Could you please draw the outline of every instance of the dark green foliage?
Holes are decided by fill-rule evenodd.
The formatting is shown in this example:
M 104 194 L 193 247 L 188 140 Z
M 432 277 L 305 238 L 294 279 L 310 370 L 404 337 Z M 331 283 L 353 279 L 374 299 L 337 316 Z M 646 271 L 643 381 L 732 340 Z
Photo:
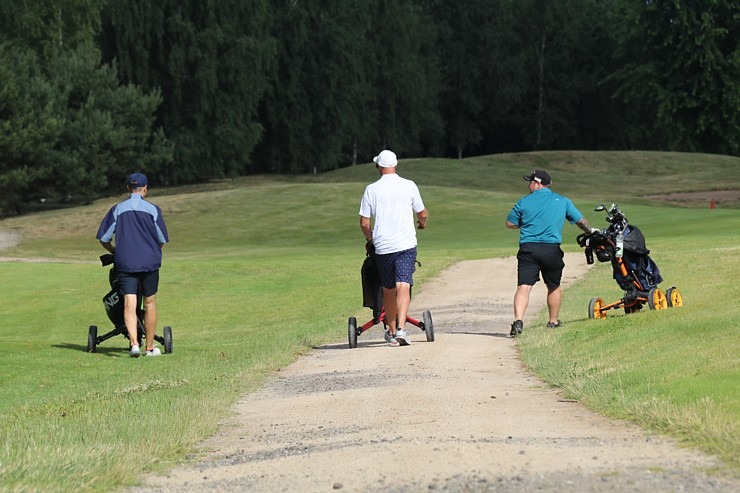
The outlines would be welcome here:
M 436 150 L 438 141 L 443 137 L 443 123 L 438 109 L 441 80 L 438 71 L 436 48 L 436 29 L 433 19 L 418 6 L 419 1 L 378 0 L 375 8 L 371 13 L 372 60 L 369 66 L 370 76 L 376 91 L 376 99 L 372 107 L 378 134 L 377 148 L 392 148 L 401 156 L 425 154 L 427 150 Z
M 101 26 L 100 10 L 105 0 L 29 0 L 21 2 L 2 0 L 0 4 L 0 124 L 0 185 L 5 192 L 0 200 L 0 213 L 19 214 L 39 206 L 41 202 L 57 204 L 88 202 L 107 189 L 122 190 L 126 173 L 138 170 L 155 175 L 172 160 L 172 147 L 160 130 L 154 130 L 155 111 L 162 100 L 157 90 L 146 94 L 135 86 L 121 86 L 115 66 L 101 65 L 99 49 L 93 45 Z
M 734 0 L 629 0 L 625 2 L 624 13 L 627 20 L 620 55 L 629 62 L 611 78 L 620 85 L 616 93 L 621 100 L 641 110 L 635 116 L 643 132 L 634 142 L 638 147 L 687 151 L 705 151 L 738 155 L 740 151 L 740 30 L 740 3 Z
M 313 0 L 298 2 L 286 0 L 272 3 L 275 14 L 274 36 L 279 40 L 278 63 L 271 80 L 271 88 L 261 107 L 261 118 L 266 130 L 264 138 L 256 153 L 258 171 L 298 172 L 323 171 L 360 162 L 367 162 L 384 147 L 391 147 L 401 155 L 417 155 L 433 147 L 441 137 L 441 120 L 437 107 L 439 83 L 435 68 L 433 23 L 413 1 Z
M 442 62 L 442 94 L 440 98 L 450 146 L 459 158 L 467 148 L 472 154 L 518 150 L 568 148 L 588 149 L 618 145 L 607 90 L 598 83 L 612 68 L 610 19 L 606 16 L 609 6 L 598 0 L 555 0 L 548 2 L 533 0 L 507 0 L 495 2 L 484 0 L 427 0 L 427 5 L 440 31 L 438 52 Z
M 608 2 L 600 0 L 557 0 L 546 2 L 535 0 L 521 0 L 513 3 L 517 27 L 515 31 L 519 39 L 527 75 L 521 106 L 518 112 L 524 141 L 528 149 L 587 149 L 607 147 L 613 130 L 609 125 L 609 108 L 602 102 L 609 99 L 598 83 L 611 71 L 613 46 Z
M 287 0 L 272 3 L 275 16 L 273 34 L 279 41 L 276 67 L 270 78 L 270 88 L 261 106 L 260 117 L 265 126 L 265 137 L 256 151 L 255 171 L 305 172 L 335 168 L 343 159 L 343 152 L 355 145 L 366 146 L 364 141 L 371 130 L 366 113 L 373 98 L 373 85 L 368 79 L 368 55 L 369 17 L 368 1 L 315 1 L 297 2 Z M 349 163 L 344 155 L 344 165 Z
M 510 2 L 492 2 L 485 0 L 470 0 L 463 2 L 452 0 L 430 0 L 427 7 L 438 27 L 438 53 L 441 78 L 440 104 L 445 123 L 447 142 L 458 158 L 463 157 L 464 151 L 477 150 L 483 140 L 482 148 L 491 145 L 506 146 L 495 129 L 503 125 L 514 107 L 521 101 L 522 93 L 525 89 L 525 60 L 517 38 L 509 28 L 515 22 Z
M 152 174 L 153 183 L 176 184 L 259 173 L 314 173 L 369 161 L 382 148 L 392 148 L 400 157 L 455 156 L 544 149 L 652 149 L 740 154 L 740 2 L 726 0 L 129 0 L 0 0 L 0 183 L 6 190 L 2 213 L 17 213 L 31 201 L 50 197 L 85 201 L 118 187 L 126 173 L 136 169 Z
M 158 119 L 174 144 L 176 165 L 167 171 L 167 180 L 173 182 L 184 182 L 202 179 L 238 176 L 249 171 L 251 152 L 262 136 L 262 125 L 256 119 L 257 107 L 268 85 L 266 75 L 274 63 L 275 43 L 269 34 L 271 13 L 266 0 L 176 0 L 132 0 L 124 2 L 110 2 L 105 13 L 106 38 L 105 45 L 107 60 L 117 60 L 124 80 L 142 85 L 148 89 L 160 89 L 164 98 Z
M 50 76 L 56 85 L 62 109 L 66 114 L 66 121 L 55 150 L 57 154 L 57 164 L 51 184 L 57 187 L 82 196 L 86 201 L 96 196 L 96 190 L 105 190 L 112 186 L 117 190 L 123 190 L 126 175 L 135 171 L 150 173 L 154 184 L 158 183 L 157 174 L 172 161 L 172 148 L 160 131 L 153 131 L 154 115 L 161 98 L 158 90 L 147 94 L 134 85 L 120 86 L 114 67 L 99 64 L 99 53 L 91 47 L 82 47 L 73 52 L 69 52 L 49 66 Z
M 145 94 L 134 86 L 120 86 L 116 72 L 111 66 L 100 66 L 98 52 L 90 46 L 81 46 L 75 50 L 66 50 L 47 64 L 39 63 L 37 55 L 29 50 L 5 46 L 0 52 L 0 184 L 8 193 L 4 194 L 2 208 L 7 213 L 21 213 L 28 204 L 41 200 L 69 202 L 87 202 L 112 185 L 118 190 L 122 190 L 126 174 L 138 170 L 155 174 L 171 160 L 171 147 L 160 132 L 152 132 L 154 113 L 160 101 L 159 93 Z
M 100 10 L 107 0 L 0 0 L 0 33 L 8 40 L 15 40 L 24 46 L 30 48 L 44 60 L 50 59 L 67 49 L 92 41 L 100 32 Z
M 0 187 L 3 191 L 0 204 L 0 209 L 10 213 L 23 213 L 22 201 L 32 190 L 35 182 L 51 175 L 50 157 L 54 143 L 62 132 L 63 120 L 56 112 L 56 94 L 46 78 L 40 74 L 35 55 L 29 51 L 19 50 L 0 45 Z

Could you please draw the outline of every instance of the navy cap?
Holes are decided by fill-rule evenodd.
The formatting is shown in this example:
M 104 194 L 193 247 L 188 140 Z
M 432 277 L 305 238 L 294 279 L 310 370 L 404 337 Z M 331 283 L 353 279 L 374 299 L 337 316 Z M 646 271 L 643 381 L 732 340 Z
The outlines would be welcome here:
M 128 186 L 132 189 L 140 188 L 144 187 L 148 185 L 148 181 L 146 176 L 141 173 L 133 173 L 128 178 Z

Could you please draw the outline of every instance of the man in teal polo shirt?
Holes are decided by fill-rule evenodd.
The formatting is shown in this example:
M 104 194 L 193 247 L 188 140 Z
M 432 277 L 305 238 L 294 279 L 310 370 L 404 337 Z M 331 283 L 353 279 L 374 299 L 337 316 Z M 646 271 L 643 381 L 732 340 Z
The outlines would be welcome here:
M 549 315 L 548 328 L 556 328 L 560 326 L 558 318 L 562 300 L 560 285 L 564 266 L 563 253 L 561 249 L 563 224 L 566 219 L 588 233 L 599 230 L 592 229 L 584 216 L 574 205 L 571 200 L 550 190 L 551 179 L 547 171 L 537 170 L 523 178 L 528 182 L 529 194 L 523 197 L 516 203 L 506 219 L 506 228 L 520 230 L 520 243 L 517 255 L 518 282 L 514 300 L 514 321 L 511 326 L 510 336 L 515 337 L 523 332 L 523 321 L 532 288 L 541 274 L 548 291 L 547 304 Z

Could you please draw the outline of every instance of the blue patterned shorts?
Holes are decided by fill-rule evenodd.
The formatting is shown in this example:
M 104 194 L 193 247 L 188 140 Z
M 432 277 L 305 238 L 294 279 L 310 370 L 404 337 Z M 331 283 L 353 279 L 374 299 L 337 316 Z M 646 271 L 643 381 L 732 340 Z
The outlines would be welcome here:
M 397 282 L 404 282 L 413 285 L 413 274 L 415 271 L 415 265 L 417 253 L 416 247 L 410 249 L 383 255 L 377 254 L 375 255 L 381 282 L 384 288 L 390 289 L 395 288 Z

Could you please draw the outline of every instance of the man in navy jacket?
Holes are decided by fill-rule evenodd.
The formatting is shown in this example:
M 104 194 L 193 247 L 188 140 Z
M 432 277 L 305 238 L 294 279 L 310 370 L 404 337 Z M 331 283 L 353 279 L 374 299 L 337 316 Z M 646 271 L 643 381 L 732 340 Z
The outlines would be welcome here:
M 129 336 L 131 357 L 139 357 L 141 353 L 138 343 L 137 324 L 137 295 L 140 290 L 143 297 L 145 310 L 144 321 L 146 340 L 146 356 L 157 356 L 161 354 L 160 349 L 153 346 L 157 320 L 156 297 L 159 281 L 159 270 L 162 260 L 162 247 L 169 241 L 166 226 L 159 207 L 145 200 L 148 190 L 148 181 L 146 176 L 140 173 L 134 173 L 128 177 L 128 188 L 131 194 L 129 198 L 111 208 L 103 219 L 97 234 L 97 238 L 105 249 L 114 255 L 115 266 L 118 272 L 119 290 L 124 299 L 124 318 Z M 111 243 L 115 235 L 115 246 Z

